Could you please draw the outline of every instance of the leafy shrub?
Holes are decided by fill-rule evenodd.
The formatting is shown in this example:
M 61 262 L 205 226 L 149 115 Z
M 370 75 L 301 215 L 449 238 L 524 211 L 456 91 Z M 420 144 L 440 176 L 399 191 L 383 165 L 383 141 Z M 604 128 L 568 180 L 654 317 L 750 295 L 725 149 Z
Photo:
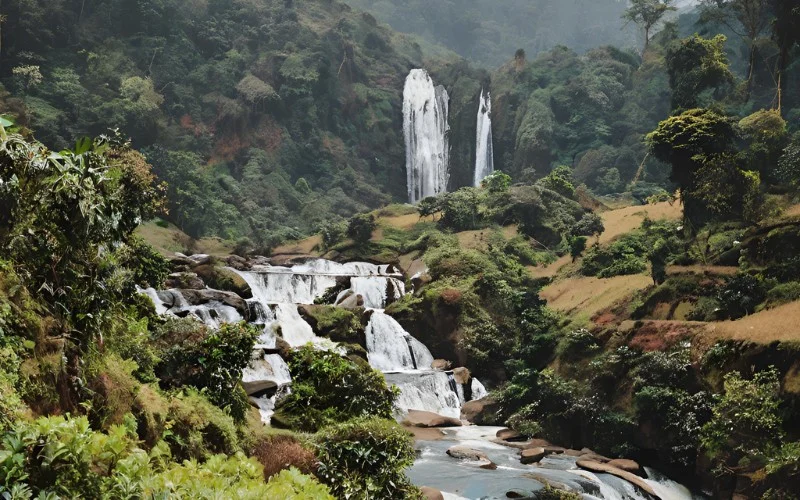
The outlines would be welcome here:
M 441 203 L 442 216 L 439 223 L 444 227 L 456 231 L 463 231 L 477 229 L 480 225 L 482 221 L 480 214 L 480 209 L 481 195 L 478 189 L 466 187 L 454 192 L 443 195 Z
M 37 494 L 41 498 L 174 498 L 183 499 L 206 498 L 242 498 L 255 500 L 261 498 L 332 499 L 326 487 L 293 469 L 282 472 L 268 484 L 264 482 L 261 466 L 253 459 L 249 459 L 240 453 L 212 456 L 201 464 L 192 459 L 180 464 L 173 463 L 169 448 L 162 442 L 148 453 L 136 446 L 135 436 L 126 426 L 112 426 L 107 433 L 91 431 L 87 418 L 44 417 L 32 422 L 21 422 L 3 435 L 0 451 L 0 496 L 14 498 L 30 498 Z
M 700 297 L 695 304 L 693 310 L 687 315 L 687 319 L 693 321 L 713 321 L 717 319 L 721 306 L 718 300 L 712 297 Z
M 800 282 L 789 282 L 791 283 L 780 284 L 769 290 L 766 295 L 766 307 L 776 307 L 780 305 L 795 301 L 800 299 Z
M 592 212 L 584 215 L 573 227 L 571 231 L 574 236 L 584 236 L 588 237 L 602 234 L 605 230 L 604 224 L 601 217 L 597 214 Z
M 684 387 L 691 372 L 690 343 L 684 343 L 669 352 L 657 351 L 648 352 L 642 355 L 637 365 L 632 372 L 634 387 L 639 388 L 647 386 L 666 387 Z
M 173 455 L 180 460 L 189 459 L 195 459 L 200 460 L 214 454 L 222 454 L 231 455 L 237 452 L 241 451 L 240 440 L 237 429 L 236 423 L 230 415 L 210 402 L 202 393 L 190 388 L 175 394 L 166 402 L 167 408 L 165 427 L 169 431 L 163 436 L 169 445 Z
M 369 214 L 355 216 L 349 220 L 347 231 L 347 236 L 354 240 L 358 244 L 366 244 L 371 238 L 373 233 L 377 227 L 377 223 L 374 216 Z
M 256 327 L 245 323 L 231 324 L 224 324 L 217 330 L 211 330 L 195 320 L 187 319 L 170 319 L 156 332 L 156 341 L 163 351 L 156 369 L 161 383 L 167 387 L 181 387 L 185 385 L 191 385 L 206 392 L 213 403 L 227 410 L 235 419 L 242 421 L 249 406 L 246 396 L 240 385 L 242 370 L 249 364 L 255 342 L 260 333 Z
M 720 315 L 729 319 L 737 319 L 743 316 L 753 313 L 758 305 L 763 301 L 766 295 L 762 279 L 745 273 L 740 273 L 730 279 L 720 291 L 717 298 L 720 304 Z
M 396 389 L 387 387 L 383 374 L 374 370 L 365 361 L 352 361 L 334 352 L 318 351 L 312 347 L 306 346 L 292 354 L 289 365 L 293 380 L 292 393 L 279 402 L 273 421 L 277 425 L 285 426 L 293 429 L 314 432 L 323 427 L 361 417 L 372 416 L 383 418 L 391 418 L 397 394 Z
M 713 407 L 711 420 L 702 428 L 702 445 L 708 455 L 726 464 L 735 465 L 744 457 L 758 457 L 781 441 L 782 435 L 782 421 L 779 411 L 780 397 L 780 384 L 778 372 L 774 367 L 754 374 L 752 379 L 744 379 L 738 371 L 726 374 L 724 384 L 724 392 Z
M 323 247 L 328 250 L 343 241 L 348 231 L 348 225 L 343 222 L 328 222 L 319 228 L 322 239 Z
M 324 429 L 316 438 L 318 450 L 319 464 L 317 475 L 323 483 L 329 485 L 334 495 L 340 498 L 397 498 L 422 499 L 421 492 L 411 484 L 405 474 L 405 469 L 413 464 L 415 457 L 412 436 L 393 421 L 376 418 L 368 418 L 335 425 Z
M 588 330 L 580 329 L 569 333 L 564 336 L 559 344 L 557 352 L 560 357 L 568 361 L 572 361 L 584 358 L 598 351 L 600 346 L 596 338 Z
M 133 236 L 116 250 L 116 256 L 118 264 L 132 271 L 132 282 L 144 288 L 151 287 L 160 288 L 170 271 L 170 264 L 160 253 L 139 236 Z

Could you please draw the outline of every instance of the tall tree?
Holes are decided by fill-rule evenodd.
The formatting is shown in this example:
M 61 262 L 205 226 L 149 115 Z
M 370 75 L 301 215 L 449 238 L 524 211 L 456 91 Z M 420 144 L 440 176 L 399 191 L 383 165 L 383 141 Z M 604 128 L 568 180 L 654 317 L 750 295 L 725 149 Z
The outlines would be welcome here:
M 779 47 L 779 57 L 777 65 L 777 95 L 776 99 L 777 109 L 781 111 L 783 91 L 786 84 L 783 75 L 790 63 L 791 54 L 792 48 L 796 45 L 800 45 L 800 0 L 772 0 L 772 7 L 775 17 L 772 28 L 773 34 L 773 39 Z
M 757 42 L 769 25 L 771 20 L 770 13 L 770 0 L 701 0 L 701 15 L 700 22 L 705 24 L 714 23 L 719 23 L 724 25 L 743 39 L 749 48 L 748 73 L 746 81 L 745 96 L 745 101 L 749 100 L 753 81 L 757 51 Z
M 697 34 L 669 45 L 666 55 L 666 62 L 672 93 L 672 109 L 690 109 L 700 105 L 700 94 L 708 90 L 721 88 L 733 81 L 733 76 L 729 69 L 727 56 L 724 49 L 726 39 L 725 35 L 718 35 L 712 39 L 704 39 Z
M 630 6 L 625 12 L 622 17 L 626 21 L 625 26 L 632 22 L 638 25 L 644 31 L 645 43 L 643 52 L 647 50 L 652 37 L 654 28 L 658 25 L 667 13 L 676 9 L 672 4 L 673 0 L 631 0 Z

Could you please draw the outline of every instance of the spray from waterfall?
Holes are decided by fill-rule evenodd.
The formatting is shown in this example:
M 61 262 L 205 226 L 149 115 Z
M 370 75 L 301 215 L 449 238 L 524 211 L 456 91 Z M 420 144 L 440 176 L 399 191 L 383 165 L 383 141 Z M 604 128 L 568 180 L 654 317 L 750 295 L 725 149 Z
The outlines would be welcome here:
M 492 174 L 494 170 L 492 136 L 491 107 L 491 98 L 490 93 L 482 89 L 479 106 L 477 120 L 476 161 L 474 175 L 474 186 L 479 187 L 483 179 Z
M 409 74 L 405 82 L 403 113 L 406 150 L 407 184 L 410 203 L 415 203 L 426 197 L 437 195 L 446 191 L 449 178 L 449 127 L 448 123 L 449 99 L 447 91 L 441 86 L 436 86 L 426 70 L 414 69 Z

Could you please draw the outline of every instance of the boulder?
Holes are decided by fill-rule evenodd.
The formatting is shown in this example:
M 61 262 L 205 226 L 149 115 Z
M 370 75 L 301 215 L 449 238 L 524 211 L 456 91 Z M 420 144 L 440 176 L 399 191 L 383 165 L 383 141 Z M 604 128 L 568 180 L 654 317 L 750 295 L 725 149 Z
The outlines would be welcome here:
M 541 447 L 545 448 L 554 446 L 548 441 L 548 440 L 536 438 L 534 438 L 527 441 L 527 445 L 526 447 L 530 448 Z
M 176 252 L 173 256 L 169 258 L 170 265 L 174 268 L 183 267 L 189 267 L 193 265 L 193 261 L 189 257 L 182 253 Z
M 441 491 L 437 489 L 428 487 L 420 487 L 423 497 L 427 500 L 444 500 L 444 497 Z
M 568 449 L 564 451 L 564 455 L 572 457 L 580 457 L 586 454 L 580 450 Z
M 591 452 L 580 456 L 581 459 L 603 463 L 607 463 L 611 461 L 610 458 Z
M 196 266 L 208 264 L 212 263 L 212 257 L 207 254 L 192 254 L 194 255 L 188 256 L 188 260 L 192 262 L 192 265 Z
M 240 256 L 236 255 L 230 255 L 226 260 L 227 265 L 232 268 L 241 271 L 246 271 L 251 269 L 252 267 L 246 259 Z
M 348 291 L 342 298 L 336 306 L 342 308 L 351 309 L 362 308 L 364 305 L 364 300 L 363 296 L 356 294 L 352 291 Z
M 471 375 L 469 369 L 462 367 L 453 369 L 453 375 L 456 382 L 460 385 L 466 385 L 470 383 L 471 379 Z
M 545 449 L 541 447 L 535 448 L 529 448 L 521 451 L 521 455 L 520 462 L 523 464 L 531 464 L 536 463 L 548 455 Z
M 496 470 L 498 466 L 490 460 L 484 452 L 464 446 L 457 445 L 448 449 L 446 453 L 450 456 L 457 459 L 466 461 L 475 462 L 480 468 L 488 470 Z
M 218 290 L 208 289 L 199 290 L 189 289 L 182 289 L 181 291 L 183 296 L 190 305 L 201 305 L 213 301 L 217 301 L 234 308 L 246 319 L 249 315 L 249 309 L 245 300 L 235 293 Z
M 243 369 L 241 381 L 244 389 L 248 395 L 256 394 L 265 390 L 278 387 L 287 384 L 291 382 L 291 378 L 275 372 L 274 368 L 266 359 L 262 351 L 255 351 L 254 355 L 249 365 Z
M 450 448 L 445 452 L 451 457 L 462 460 L 478 461 L 488 459 L 487 455 L 482 451 L 473 449 L 466 446 L 457 445 Z
M 461 421 L 457 419 L 440 415 L 430 412 L 414 410 L 409 410 L 407 415 L 403 422 L 406 425 L 431 428 L 434 427 L 450 427 L 461 426 L 463 425 Z
M 596 461 L 588 460 L 581 458 L 576 463 L 577 466 L 588 471 L 598 473 L 607 473 L 613 475 L 630 483 L 639 488 L 646 493 L 656 498 L 660 498 L 650 484 L 649 484 L 640 477 L 634 474 L 612 466 L 607 463 L 601 463 Z
M 196 273 L 190 272 L 177 272 L 169 275 L 165 281 L 166 288 L 201 290 L 205 288 L 206 286 L 204 282 Z
M 245 299 L 249 299 L 253 297 L 251 288 L 246 281 L 238 274 L 230 269 L 216 266 L 209 264 L 204 264 L 196 267 L 193 270 L 210 288 L 233 292 Z
M 566 450 L 565 448 L 557 446 L 551 446 L 543 446 L 544 449 L 548 455 L 551 454 L 563 454 Z
M 517 431 L 511 429 L 505 428 L 497 431 L 496 436 L 499 440 L 517 442 L 527 440 L 524 436 Z
M 451 367 L 452 363 L 449 361 L 441 359 L 435 359 L 431 365 L 431 368 L 435 370 L 444 371 L 449 370 Z
M 462 406 L 461 411 L 461 418 L 477 425 L 498 425 L 499 421 L 498 413 L 500 409 L 499 402 L 491 395 L 478 400 L 469 401 Z
M 640 464 L 635 461 L 628 459 L 616 459 L 608 461 L 608 465 L 614 467 L 621 469 L 621 470 L 635 474 L 641 477 L 645 477 L 644 471 Z

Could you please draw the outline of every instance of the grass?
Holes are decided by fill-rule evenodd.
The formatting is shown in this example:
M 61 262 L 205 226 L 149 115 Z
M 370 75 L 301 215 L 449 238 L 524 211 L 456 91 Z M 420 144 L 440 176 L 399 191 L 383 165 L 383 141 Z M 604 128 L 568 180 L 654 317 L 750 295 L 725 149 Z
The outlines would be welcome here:
M 558 311 L 568 314 L 578 313 L 583 317 L 592 317 L 612 307 L 632 295 L 640 293 L 653 283 L 647 275 L 630 275 L 603 279 L 592 277 L 572 277 L 559 281 L 544 288 L 540 295 L 548 301 L 548 305 Z
M 141 225 L 135 232 L 163 255 L 170 256 L 177 252 L 191 254 L 199 253 L 222 257 L 226 257 L 232 254 L 234 246 L 233 242 L 226 241 L 216 237 L 203 238 L 196 240 L 192 238 L 172 224 L 163 227 L 151 221 Z

